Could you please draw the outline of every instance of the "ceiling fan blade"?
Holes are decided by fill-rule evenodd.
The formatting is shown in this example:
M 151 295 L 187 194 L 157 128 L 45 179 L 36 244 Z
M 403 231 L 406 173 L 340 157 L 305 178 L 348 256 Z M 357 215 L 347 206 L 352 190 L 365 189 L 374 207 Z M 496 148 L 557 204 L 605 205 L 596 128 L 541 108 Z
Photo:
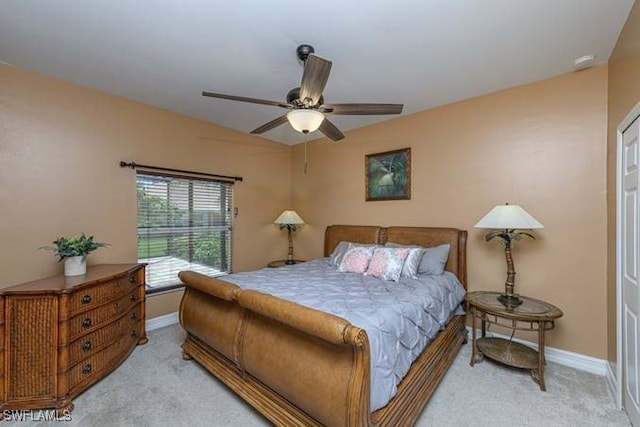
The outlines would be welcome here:
M 317 56 L 313 54 L 309 54 L 305 62 L 304 70 L 301 82 L 300 91 L 300 101 L 304 104 L 310 106 L 315 106 L 319 101 L 328 80 L 332 64 L 332 62 Z
M 371 103 L 344 103 L 340 104 L 323 105 L 318 109 L 324 113 L 328 113 L 340 115 L 375 115 L 398 114 L 402 113 L 403 104 L 393 104 Z
M 287 122 L 287 115 L 285 114 L 271 121 L 266 123 L 250 132 L 252 134 L 261 134 L 281 125 Z
M 265 100 L 261 99 L 238 96 L 203 91 L 202 94 L 204 96 L 224 99 L 237 101 L 249 103 L 266 105 L 275 106 L 288 109 L 292 109 L 293 105 L 286 103 L 277 101 Z
M 338 141 L 345 138 L 344 134 L 332 123 L 325 117 L 319 128 L 320 132 L 321 132 L 326 136 L 334 141 Z

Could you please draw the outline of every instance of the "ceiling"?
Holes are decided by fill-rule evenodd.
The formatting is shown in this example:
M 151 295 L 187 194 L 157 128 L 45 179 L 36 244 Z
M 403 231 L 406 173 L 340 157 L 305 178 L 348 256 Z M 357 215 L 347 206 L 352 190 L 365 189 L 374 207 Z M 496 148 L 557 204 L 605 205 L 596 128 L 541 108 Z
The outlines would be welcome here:
M 0 11 L 0 61 L 234 129 L 247 132 L 287 112 L 277 107 L 201 97 L 203 90 L 284 102 L 287 91 L 299 85 L 303 69 L 294 52 L 299 44 L 311 44 L 318 55 L 334 62 L 324 94 L 325 103 L 363 102 L 404 103 L 404 115 L 467 98 L 573 71 L 573 60 L 584 55 L 596 55 L 595 64 L 607 62 L 634 0 L 392 0 L 295 2 L 290 0 L 179 0 L 134 1 L 130 0 L 2 0 Z M 342 130 L 349 141 L 349 130 L 397 116 L 330 116 L 331 121 Z M 289 145 L 304 141 L 304 136 L 285 124 L 261 136 Z M 311 138 L 323 136 L 316 131 Z

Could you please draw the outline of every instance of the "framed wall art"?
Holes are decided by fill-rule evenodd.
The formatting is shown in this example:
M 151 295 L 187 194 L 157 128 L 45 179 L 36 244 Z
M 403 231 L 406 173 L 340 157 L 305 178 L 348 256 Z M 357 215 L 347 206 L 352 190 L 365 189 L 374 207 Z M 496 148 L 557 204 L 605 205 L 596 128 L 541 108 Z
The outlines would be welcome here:
M 411 191 L 411 148 L 404 148 L 402 149 L 365 155 L 365 187 L 366 201 L 393 200 L 397 200 L 410 199 Z

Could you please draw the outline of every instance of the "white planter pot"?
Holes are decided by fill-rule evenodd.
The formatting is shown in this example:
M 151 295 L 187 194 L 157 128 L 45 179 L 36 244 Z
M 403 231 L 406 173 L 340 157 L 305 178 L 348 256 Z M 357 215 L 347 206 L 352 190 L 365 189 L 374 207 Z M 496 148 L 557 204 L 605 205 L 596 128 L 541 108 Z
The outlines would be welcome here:
M 64 276 L 73 276 L 84 275 L 86 272 L 86 257 L 83 261 L 83 256 L 78 256 L 74 257 L 70 257 L 65 259 L 64 264 Z

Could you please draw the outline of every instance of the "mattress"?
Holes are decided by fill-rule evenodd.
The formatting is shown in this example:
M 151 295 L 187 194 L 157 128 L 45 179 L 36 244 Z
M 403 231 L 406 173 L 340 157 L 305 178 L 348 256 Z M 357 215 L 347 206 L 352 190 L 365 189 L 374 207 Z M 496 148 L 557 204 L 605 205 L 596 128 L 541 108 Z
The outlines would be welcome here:
M 417 279 L 402 278 L 397 283 L 355 273 L 341 273 L 329 264 L 327 257 L 280 268 L 269 268 L 225 276 L 223 280 L 236 284 L 242 288 L 260 291 L 315 309 L 336 315 L 365 330 L 368 336 L 371 352 L 371 411 L 384 407 L 396 393 L 397 386 L 408 371 L 413 362 L 453 315 L 463 314 L 461 303 L 464 299 L 465 289 L 454 274 L 446 272 L 442 275 L 419 275 Z

